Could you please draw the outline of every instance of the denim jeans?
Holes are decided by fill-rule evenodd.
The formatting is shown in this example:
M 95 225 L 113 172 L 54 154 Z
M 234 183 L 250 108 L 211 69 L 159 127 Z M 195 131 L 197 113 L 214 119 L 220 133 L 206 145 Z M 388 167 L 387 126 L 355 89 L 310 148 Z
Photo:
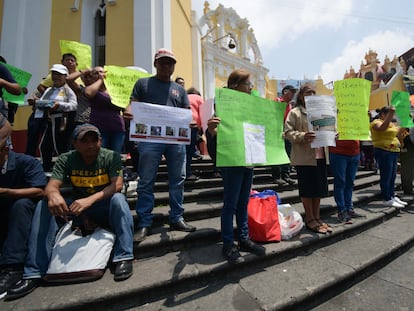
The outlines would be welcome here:
M 28 243 L 32 221 L 33 214 L 35 210 L 36 204 L 33 200 L 26 198 L 16 200 L 8 206 L 1 206 L 0 210 L 1 226 L 7 228 L 6 235 L 0 251 L 0 265 L 24 264 L 28 248 Z
M 189 145 L 186 145 L 186 177 L 190 177 L 192 174 L 191 163 L 192 165 L 192 158 L 195 152 L 196 148 L 197 137 L 199 129 L 197 128 L 191 128 L 191 141 Z
M 138 197 L 136 205 L 136 211 L 139 218 L 138 223 L 138 227 L 149 227 L 152 225 L 153 217 L 152 213 L 154 205 L 154 184 L 162 155 L 166 157 L 168 172 L 169 194 L 170 213 L 169 215 L 170 223 L 175 223 L 183 220 L 183 215 L 184 211 L 183 204 L 184 191 L 186 152 L 184 145 L 143 142 L 138 143 L 139 160 L 138 171 L 140 177 L 137 188 Z
M 381 193 L 385 201 L 389 201 L 395 196 L 394 191 L 395 185 L 395 181 L 397 170 L 397 164 L 399 153 L 397 152 L 392 152 L 388 151 L 378 148 L 374 148 L 374 154 L 380 173 L 380 183 Z
M 115 151 L 119 153 L 122 153 L 125 139 L 125 132 L 115 132 L 101 131 L 102 141 L 102 147 Z
M 134 258 L 133 251 L 133 220 L 129 208 L 124 195 L 120 193 L 115 193 L 111 198 L 97 202 L 82 213 L 100 226 L 109 228 L 116 236 L 113 252 L 113 262 L 125 260 L 131 260 Z M 45 198 L 37 206 L 34 214 L 29 242 L 29 251 L 25 263 L 23 278 L 27 279 L 34 278 L 39 278 L 46 273 L 50 259 L 55 239 L 56 234 L 60 226 L 64 223 L 61 218 L 53 217 L 48 208 L 48 203 Z M 69 206 L 72 200 L 68 199 L 67 203 Z M 74 221 L 78 220 L 75 217 Z
M 354 156 L 330 153 L 330 168 L 333 174 L 334 178 L 334 196 L 337 207 L 339 212 L 349 211 L 352 207 L 352 195 L 354 183 L 355 176 L 358 169 L 360 154 Z
M 247 208 L 252 184 L 253 174 L 253 169 L 245 167 L 223 167 L 221 170 L 223 180 L 224 192 L 224 203 L 221 215 L 221 230 L 223 242 L 223 247 L 228 247 L 234 244 L 233 229 L 233 222 L 234 214 L 236 217 L 237 233 L 239 240 L 244 240 L 248 238 L 248 223 Z

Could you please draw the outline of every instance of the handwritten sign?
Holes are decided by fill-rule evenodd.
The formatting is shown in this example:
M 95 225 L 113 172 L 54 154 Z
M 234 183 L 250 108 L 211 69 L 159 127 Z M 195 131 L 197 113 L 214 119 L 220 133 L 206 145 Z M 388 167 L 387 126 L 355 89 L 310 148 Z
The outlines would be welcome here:
M 402 91 L 393 91 L 391 101 L 391 105 L 395 107 L 396 109 L 396 116 L 397 116 L 399 120 L 398 124 L 402 127 L 410 128 L 414 127 L 413 121 L 411 116 L 410 107 L 410 96 L 408 92 Z
M 283 126 L 283 118 L 286 107 L 285 103 L 279 103 L 259 97 L 236 91 L 229 89 L 224 88 L 220 89 L 216 89 L 215 95 L 216 111 L 217 116 L 221 118 L 221 122 L 218 127 L 217 140 L 217 167 L 238 166 L 263 166 L 289 163 L 289 159 L 285 151 L 284 140 L 282 136 Z
M 371 86 L 371 82 L 367 80 L 359 78 L 339 80 L 334 82 L 334 94 L 338 111 L 337 114 L 337 121 L 339 140 L 370 140 L 369 125 L 369 118 L 368 114 Z
M 92 59 L 91 48 L 89 45 L 74 41 L 60 40 L 60 47 L 62 55 L 66 53 L 70 53 L 74 55 L 77 59 L 77 64 L 78 62 L 77 69 L 80 69 L 78 70 L 84 69 L 91 68 L 92 64 Z
M 21 87 L 27 87 L 28 84 L 32 76 L 32 74 L 13 66 L 5 63 L 1 63 L 9 70 L 13 77 L 20 86 Z M 15 103 L 20 105 L 24 104 L 24 99 L 25 95 L 23 92 L 19 95 L 13 95 L 8 92 L 4 89 L 3 92 L 3 98 L 9 102 Z
M 118 66 L 104 66 L 104 70 L 106 71 L 106 77 L 104 81 L 107 90 L 111 97 L 112 103 L 117 106 L 123 108 L 127 107 L 130 101 L 130 97 L 134 86 L 137 80 L 141 78 L 150 76 L 151 74 L 132 69 L 127 68 Z

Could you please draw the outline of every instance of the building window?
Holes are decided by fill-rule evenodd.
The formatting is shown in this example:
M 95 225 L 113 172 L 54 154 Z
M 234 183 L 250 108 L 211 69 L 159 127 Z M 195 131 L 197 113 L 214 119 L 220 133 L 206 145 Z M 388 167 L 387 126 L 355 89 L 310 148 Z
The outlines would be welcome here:
M 105 66 L 105 59 L 106 37 L 106 9 L 105 5 L 104 0 L 102 0 L 100 5 L 95 15 L 95 56 L 95 65 L 100 66 Z

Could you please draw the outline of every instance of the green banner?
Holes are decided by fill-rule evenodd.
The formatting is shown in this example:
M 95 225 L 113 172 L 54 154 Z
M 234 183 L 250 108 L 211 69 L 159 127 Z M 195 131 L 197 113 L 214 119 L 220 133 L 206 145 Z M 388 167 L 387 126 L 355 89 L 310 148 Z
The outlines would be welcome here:
M 28 84 L 32 76 L 32 74 L 24 71 L 11 65 L 4 63 L 2 63 L 10 72 L 16 81 L 22 88 L 27 87 Z M 25 104 L 24 103 L 25 94 L 23 92 L 19 95 L 13 95 L 8 92 L 4 89 L 3 90 L 3 97 L 6 101 L 21 105 Z
M 334 94 L 338 111 L 337 114 L 338 139 L 343 140 L 370 140 L 370 132 L 369 128 L 370 122 L 368 114 L 371 89 L 371 82 L 365 79 L 356 78 L 334 81 Z
M 414 127 L 413 121 L 411 116 L 410 105 L 410 95 L 408 92 L 402 91 L 396 91 L 394 90 L 392 94 L 391 101 L 391 105 L 395 107 L 396 110 L 396 114 L 399 120 L 399 126 L 402 127 L 406 128 L 410 128 Z
M 105 85 L 110 96 L 113 104 L 119 107 L 124 108 L 128 106 L 133 87 L 138 79 L 151 76 L 151 74 L 128 68 L 116 66 L 104 66 L 104 70 L 106 71 L 106 77 L 104 81 Z
M 289 159 L 285 151 L 284 140 L 282 136 L 283 128 L 283 120 L 286 104 L 269 100 L 255 96 L 225 88 L 215 90 L 215 95 L 216 115 L 222 119 L 217 130 L 217 167 L 240 166 L 263 166 L 289 163 Z
M 92 64 L 92 57 L 91 48 L 89 45 L 81 43 L 74 41 L 60 40 L 60 47 L 62 55 L 66 53 L 70 53 L 76 56 L 77 60 L 77 69 L 79 70 L 84 69 L 91 68 Z

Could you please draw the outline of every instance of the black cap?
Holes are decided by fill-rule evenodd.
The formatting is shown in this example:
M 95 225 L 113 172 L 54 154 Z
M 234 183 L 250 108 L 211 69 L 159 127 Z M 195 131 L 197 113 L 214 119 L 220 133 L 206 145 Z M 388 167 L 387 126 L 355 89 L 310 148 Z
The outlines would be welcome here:
M 286 90 L 291 90 L 294 94 L 297 90 L 298 89 L 293 86 L 291 85 L 286 85 L 282 90 L 281 94 L 284 94 Z

